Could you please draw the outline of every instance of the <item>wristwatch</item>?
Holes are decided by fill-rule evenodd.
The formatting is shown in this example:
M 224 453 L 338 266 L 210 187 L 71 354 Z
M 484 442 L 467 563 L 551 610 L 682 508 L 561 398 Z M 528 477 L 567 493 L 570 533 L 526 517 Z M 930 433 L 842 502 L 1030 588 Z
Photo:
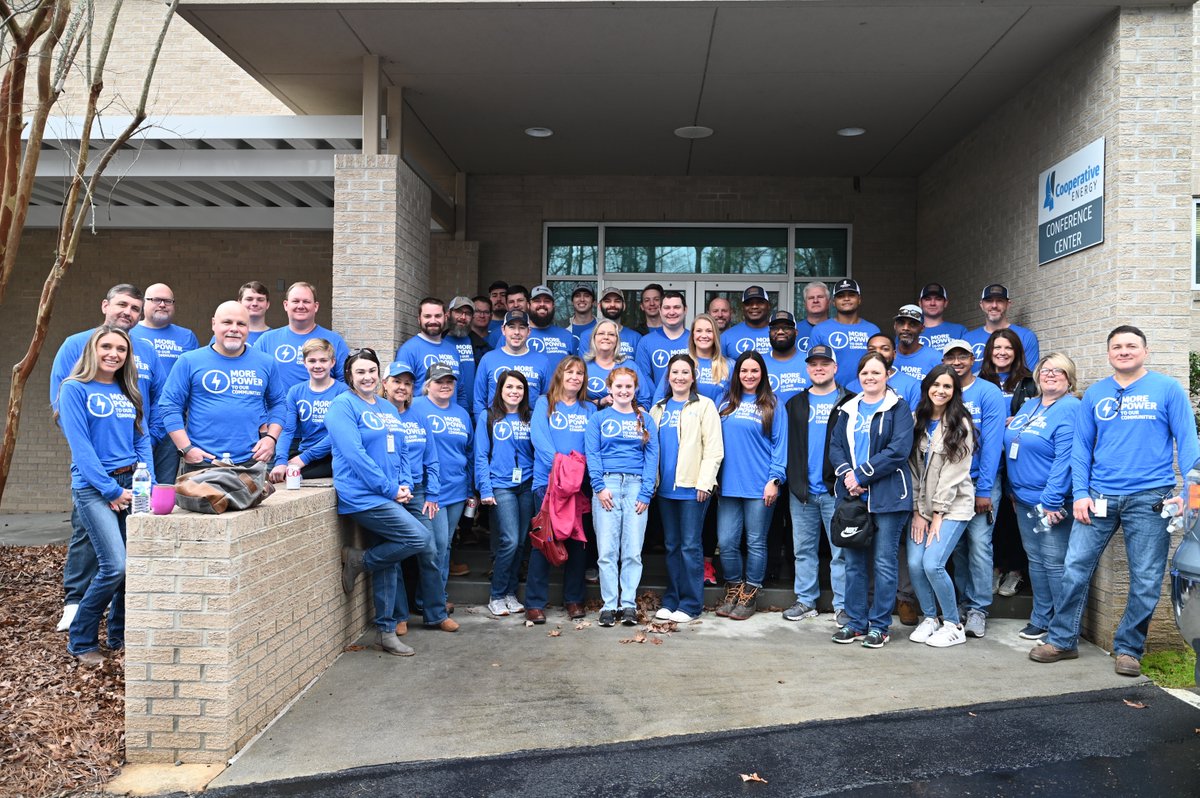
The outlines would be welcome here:
M 187 453 L 196 448 L 194 444 L 190 444 L 184 448 L 178 450 L 178 452 L 181 457 L 186 456 Z
M 770 481 L 775 484 L 776 487 L 782 487 L 783 483 L 783 481 L 777 478 L 772 478 Z

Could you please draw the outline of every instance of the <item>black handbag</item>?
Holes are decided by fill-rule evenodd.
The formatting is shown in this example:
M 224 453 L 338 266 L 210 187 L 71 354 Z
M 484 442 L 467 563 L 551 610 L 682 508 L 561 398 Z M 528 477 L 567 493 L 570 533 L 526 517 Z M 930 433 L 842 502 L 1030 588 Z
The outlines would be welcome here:
M 874 517 L 869 511 L 866 502 L 856 497 L 846 497 L 838 503 L 831 521 L 831 545 L 847 548 L 866 548 L 871 546 L 876 530 L 876 522 Z

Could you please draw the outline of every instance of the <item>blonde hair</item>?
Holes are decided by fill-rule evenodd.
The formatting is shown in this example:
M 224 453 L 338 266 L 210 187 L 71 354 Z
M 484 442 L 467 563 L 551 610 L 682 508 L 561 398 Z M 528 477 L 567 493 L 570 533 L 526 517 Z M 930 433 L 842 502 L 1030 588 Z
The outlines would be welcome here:
M 584 362 L 594 362 L 596 355 L 595 336 L 602 326 L 612 326 L 615 330 L 617 337 L 617 341 L 614 350 L 614 363 L 618 364 L 627 359 L 621 352 L 620 341 L 620 335 L 622 328 L 620 324 L 610 319 L 600 319 L 593 328 L 589 337 L 587 352 L 583 356 Z
M 1040 381 L 1040 370 L 1046 365 L 1062 369 L 1065 373 L 1068 384 L 1068 392 L 1076 396 L 1078 388 L 1076 367 L 1072 359 L 1067 355 L 1057 352 L 1053 352 L 1041 357 L 1034 370 L 1035 383 L 1040 394 L 1041 390 Z
M 729 378 L 730 370 L 728 359 L 721 352 L 720 332 L 719 327 L 714 317 L 707 313 L 703 313 L 696 316 L 692 323 L 688 343 L 688 352 L 691 356 L 696 366 L 697 376 L 699 371 L 700 355 L 695 344 L 694 332 L 697 323 L 703 320 L 710 324 L 714 335 L 713 352 L 711 359 L 711 367 L 713 384 L 719 384 Z
M 143 413 L 143 402 L 138 382 L 138 374 L 132 341 L 127 331 L 117 326 L 104 324 L 98 327 L 88 339 L 78 362 L 64 381 L 73 380 L 85 383 L 94 381 L 99 371 L 98 343 L 105 335 L 116 334 L 122 338 L 127 348 L 126 360 L 114 375 L 114 382 L 135 407 L 135 429 L 142 429 Z M 56 409 L 54 416 L 57 420 L 58 414 Z
M 325 339 L 317 337 L 309 339 L 304 343 L 301 349 L 302 359 L 306 358 L 311 353 L 317 351 L 325 351 L 332 357 L 335 353 L 333 345 Z

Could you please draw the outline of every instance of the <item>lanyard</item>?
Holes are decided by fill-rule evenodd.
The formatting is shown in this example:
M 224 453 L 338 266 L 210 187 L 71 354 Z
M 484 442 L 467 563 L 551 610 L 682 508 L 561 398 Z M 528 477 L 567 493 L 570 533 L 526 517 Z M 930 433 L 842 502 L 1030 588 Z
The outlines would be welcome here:
M 1037 407 L 1028 420 L 1018 431 L 1013 443 L 1019 443 L 1019 440 L 1025 429 L 1029 427 L 1032 422 L 1041 415 L 1045 415 L 1054 404 L 1046 405 L 1039 402 Z

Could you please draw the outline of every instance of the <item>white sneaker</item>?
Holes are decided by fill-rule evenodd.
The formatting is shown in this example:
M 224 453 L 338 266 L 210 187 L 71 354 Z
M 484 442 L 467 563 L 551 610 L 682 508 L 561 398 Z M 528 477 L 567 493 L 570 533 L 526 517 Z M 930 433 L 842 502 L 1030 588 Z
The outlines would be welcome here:
M 487 606 L 489 613 L 495 616 L 501 617 L 509 615 L 509 610 L 504 598 L 490 600 Z
M 1014 570 L 1006 573 L 1000 583 L 998 590 L 999 595 L 1009 597 L 1016 595 L 1022 582 L 1022 574 L 1018 571 Z
M 929 637 L 925 644 L 932 647 L 943 648 L 965 643 L 966 641 L 966 636 L 962 626 L 948 621 L 943 621 L 941 628 Z
M 688 623 L 692 621 L 696 620 L 696 616 L 692 616 L 680 610 L 675 611 L 670 613 L 667 620 L 669 620 L 678 624 Z
M 67 632 L 77 613 L 79 606 L 78 604 L 65 604 L 62 615 L 58 623 L 55 628 L 55 632 Z
M 525 608 L 518 600 L 515 595 L 508 595 L 503 600 L 509 612 L 518 613 L 524 612 Z
M 926 617 L 909 636 L 909 640 L 915 643 L 925 643 L 940 629 L 940 623 L 936 617 Z
M 674 611 L 669 610 L 665 607 L 661 607 L 655 614 L 654 619 L 662 621 L 669 621 L 674 613 Z

